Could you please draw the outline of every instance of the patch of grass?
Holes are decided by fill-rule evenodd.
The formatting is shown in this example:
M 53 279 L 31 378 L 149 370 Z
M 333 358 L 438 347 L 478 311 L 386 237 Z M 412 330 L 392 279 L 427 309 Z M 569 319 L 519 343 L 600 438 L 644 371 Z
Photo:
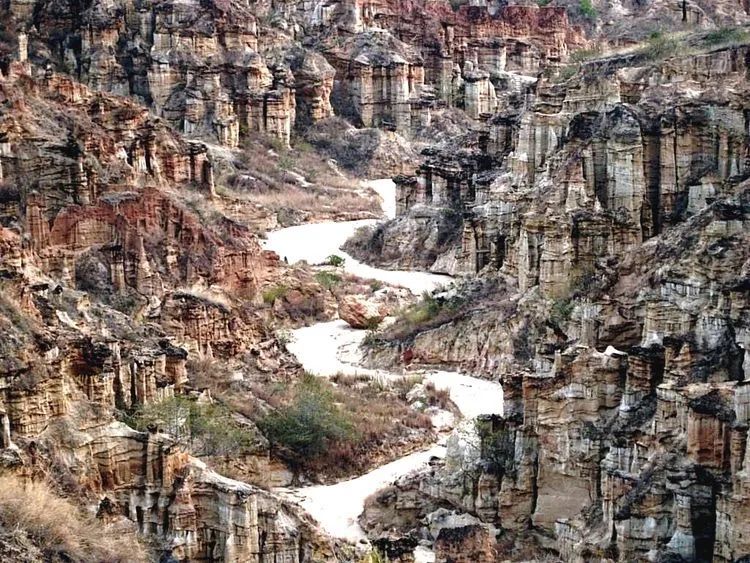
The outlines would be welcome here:
M 725 27 L 709 32 L 703 39 L 703 43 L 708 46 L 731 45 L 744 43 L 750 41 L 750 34 L 746 29 L 729 27 Z
M 279 299 L 282 299 L 289 291 L 288 287 L 282 284 L 280 284 L 270 288 L 262 292 L 262 298 L 265 304 L 272 305 Z
M 335 287 L 341 283 L 342 279 L 340 276 L 334 273 L 325 271 L 320 271 L 315 274 L 315 279 L 320 285 L 326 289 L 331 290 Z
M 38 482 L 25 482 L 14 476 L 3 474 L 0 478 L 0 523 L 5 529 L 23 531 L 43 553 L 45 561 L 104 561 L 113 563 L 122 562 L 145 562 L 149 560 L 145 549 L 133 538 L 123 537 L 119 534 L 106 534 L 100 523 L 87 516 L 69 501 L 56 495 L 46 484 Z
M 373 293 L 378 291 L 384 287 L 384 284 L 380 280 L 372 279 L 368 281 L 370 288 L 370 289 Z
M 558 74 L 553 78 L 556 83 L 564 82 L 576 75 L 579 69 L 579 65 L 566 65 L 560 69 Z
M 586 18 L 592 20 L 597 17 L 597 11 L 592 4 L 591 0 L 579 0 L 579 5 L 578 7 L 581 14 Z
M 583 49 L 579 49 L 571 53 L 569 58 L 571 62 L 575 62 L 578 63 L 583 62 L 597 58 L 602 55 L 602 49 L 600 45 L 597 45 L 590 48 Z
M 465 299 L 457 295 L 450 298 L 436 297 L 425 291 L 420 301 L 400 313 L 395 323 L 383 331 L 381 338 L 385 340 L 406 340 L 418 333 L 439 326 L 457 318 L 462 312 L 466 303 Z
M 681 40 L 674 36 L 665 34 L 661 32 L 656 32 L 650 36 L 646 45 L 640 52 L 647 60 L 661 60 L 676 54 L 679 51 L 683 44 Z
M 406 400 L 407 395 L 416 385 L 421 384 L 424 378 L 420 375 L 409 375 L 409 376 L 401 378 L 395 381 L 393 385 L 394 389 L 402 400 Z
M 280 169 L 285 171 L 293 169 L 295 165 L 295 161 L 292 156 L 287 153 L 281 155 L 278 159 L 278 166 Z
M 0 292 L 0 315 L 4 316 L 12 323 L 13 327 L 22 333 L 29 335 L 33 334 L 33 328 L 29 319 L 23 312 L 18 304 L 13 300 Z

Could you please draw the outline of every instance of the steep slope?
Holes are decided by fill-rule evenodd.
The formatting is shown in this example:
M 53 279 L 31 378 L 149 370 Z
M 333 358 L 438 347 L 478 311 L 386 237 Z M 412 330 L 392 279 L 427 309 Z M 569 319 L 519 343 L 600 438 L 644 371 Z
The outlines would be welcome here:
M 461 152 L 451 148 L 429 154 L 417 177 L 400 179 L 399 218 L 357 244 L 376 258 L 413 260 L 414 231 L 435 233 L 427 218 L 458 214 L 462 226 L 446 235 L 449 243 L 422 257 L 439 270 L 476 273 L 486 281 L 422 326 L 407 318 L 384 330 L 369 355 L 375 365 L 405 362 L 456 366 L 502 380 L 505 393 L 505 419 L 486 420 L 450 451 L 445 464 L 375 499 L 365 517 L 377 537 L 403 504 L 415 507 L 404 513 L 402 532 L 417 528 L 446 508 L 475 516 L 479 537 L 467 529 L 443 543 L 431 528 L 440 561 L 488 536 L 481 560 L 522 553 L 525 545 L 556 553 L 564 560 L 637 560 L 736 561 L 750 552 L 743 530 L 747 427 L 745 383 L 749 375 L 747 286 L 750 240 L 748 176 L 748 45 L 712 46 L 712 35 L 697 35 L 680 44 L 687 56 L 660 59 L 650 50 L 584 63 L 574 77 L 541 79 L 529 108 L 496 117 Z M 503 531 L 498 545 L 487 525 Z M 459 445 L 475 439 L 475 450 Z

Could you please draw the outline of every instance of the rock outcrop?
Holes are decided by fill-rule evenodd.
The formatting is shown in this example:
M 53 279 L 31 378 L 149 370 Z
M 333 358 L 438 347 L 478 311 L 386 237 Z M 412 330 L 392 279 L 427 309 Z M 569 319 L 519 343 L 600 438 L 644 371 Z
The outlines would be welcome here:
M 0 139 L 0 200 L 0 446 L 4 466 L 30 479 L 50 478 L 76 492 L 77 501 L 99 505 L 99 519 L 130 522 L 138 533 L 164 547 L 165 555 L 180 561 L 316 561 L 334 558 L 330 544 L 300 512 L 257 487 L 224 478 L 187 453 L 186 445 L 160 433 L 158 424 L 141 433 L 116 420 L 179 396 L 205 402 L 212 399 L 191 389 L 189 359 L 238 356 L 252 349 L 256 365 L 266 361 L 267 335 L 258 313 L 236 305 L 228 293 L 249 303 L 259 300 L 259 286 L 278 264 L 278 258 L 262 252 L 256 236 L 244 225 L 221 216 L 208 221 L 179 196 L 189 190 L 210 201 L 212 196 L 212 164 L 204 145 L 188 141 L 144 109 L 123 98 L 98 92 L 53 71 L 41 72 L 28 63 L 15 62 L 0 79 Z M 276 360 L 277 372 L 287 369 Z
M 427 213 L 461 213 L 460 238 L 432 262 L 433 269 L 478 274 L 496 282 L 463 313 L 429 330 L 386 330 L 370 356 L 374 363 L 401 361 L 456 366 L 503 381 L 506 417 L 477 424 L 473 453 L 450 445 L 445 464 L 397 485 L 392 494 L 374 498 L 370 514 L 393 512 L 391 532 L 425 533 L 423 519 L 441 507 L 468 514 L 509 533 L 516 541 L 500 549 L 520 555 L 529 545 L 528 529 L 536 530 L 535 548 L 555 551 L 565 561 L 635 560 L 736 561 L 750 553 L 740 534 L 746 459 L 745 386 L 748 378 L 747 325 L 747 288 L 750 206 L 746 93 L 748 46 L 737 45 L 654 63 L 635 55 L 583 64 L 583 75 L 558 84 L 541 80 L 529 110 L 493 117 L 486 130 L 461 140 L 465 148 L 430 152 L 415 177 L 397 179 L 400 218 L 380 230 L 372 247 L 385 249 L 383 262 L 404 265 L 389 258 L 410 251 L 412 232 Z M 482 534 L 467 531 L 460 549 L 476 549 Z M 369 515 L 365 521 L 375 538 L 384 532 Z M 453 549 L 433 536 L 434 547 Z
M 344 296 L 338 302 L 338 313 L 340 318 L 345 321 L 353 328 L 360 329 L 374 329 L 382 322 L 387 313 L 384 306 L 355 296 Z

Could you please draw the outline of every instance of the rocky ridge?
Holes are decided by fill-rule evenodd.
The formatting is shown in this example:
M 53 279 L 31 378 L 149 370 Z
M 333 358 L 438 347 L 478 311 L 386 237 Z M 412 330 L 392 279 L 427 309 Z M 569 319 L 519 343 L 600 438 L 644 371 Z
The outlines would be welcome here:
M 747 336 L 748 214 L 747 44 L 700 49 L 687 56 L 654 60 L 638 53 L 583 63 L 573 78 L 541 77 L 529 108 L 496 115 L 485 128 L 447 149 L 428 152 L 415 177 L 398 178 L 400 217 L 354 246 L 387 264 L 414 265 L 413 244 L 435 234 L 434 217 L 457 217 L 459 223 L 417 256 L 421 266 L 484 277 L 486 286 L 435 326 L 385 332 L 370 353 L 374 365 L 408 362 L 455 366 L 501 380 L 505 393 L 505 416 L 471 428 L 449 450 L 445 465 L 403 482 L 373 500 L 364 520 L 375 536 L 412 531 L 439 540 L 424 524 L 438 508 L 474 516 L 492 539 L 478 560 L 487 561 L 512 553 L 520 557 L 530 543 L 567 561 L 616 560 L 737 561 L 749 553 L 743 529 L 747 421 L 744 404 L 749 361 Z M 467 546 L 485 545 L 469 527 L 460 534 Z M 394 518 L 400 525 L 381 527 Z

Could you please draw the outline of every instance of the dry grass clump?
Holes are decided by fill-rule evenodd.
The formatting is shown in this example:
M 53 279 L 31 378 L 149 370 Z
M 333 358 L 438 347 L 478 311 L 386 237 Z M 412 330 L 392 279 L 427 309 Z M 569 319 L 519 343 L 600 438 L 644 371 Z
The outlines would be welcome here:
M 437 389 L 433 382 L 427 382 L 424 387 L 428 407 L 437 407 L 444 410 L 451 410 L 453 404 L 450 397 L 450 391 L 447 389 Z
M 92 518 L 85 515 L 72 503 L 58 496 L 44 483 L 36 482 L 26 483 L 13 475 L 1 475 L 0 480 L 0 526 L 10 531 L 17 530 L 23 531 L 43 553 L 46 561 L 69 561 L 113 563 L 122 562 L 148 562 L 146 550 L 131 538 L 122 537 L 117 534 L 110 535 L 103 531 L 100 524 Z
M 322 216 L 336 216 L 346 213 L 352 214 L 379 213 L 379 207 L 376 200 L 365 195 L 357 189 L 358 182 L 343 175 L 319 153 L 305 142 L 297 142 L 290 149 L 274 140 L 261 137 L 245 144 L 235 164 L 238 172 L 227 178 L 226 187 L 217 190 L 221 195 L 245 200 L 259 205 L 277 214 L 282 225 L 303 222 L 309 215 Z

